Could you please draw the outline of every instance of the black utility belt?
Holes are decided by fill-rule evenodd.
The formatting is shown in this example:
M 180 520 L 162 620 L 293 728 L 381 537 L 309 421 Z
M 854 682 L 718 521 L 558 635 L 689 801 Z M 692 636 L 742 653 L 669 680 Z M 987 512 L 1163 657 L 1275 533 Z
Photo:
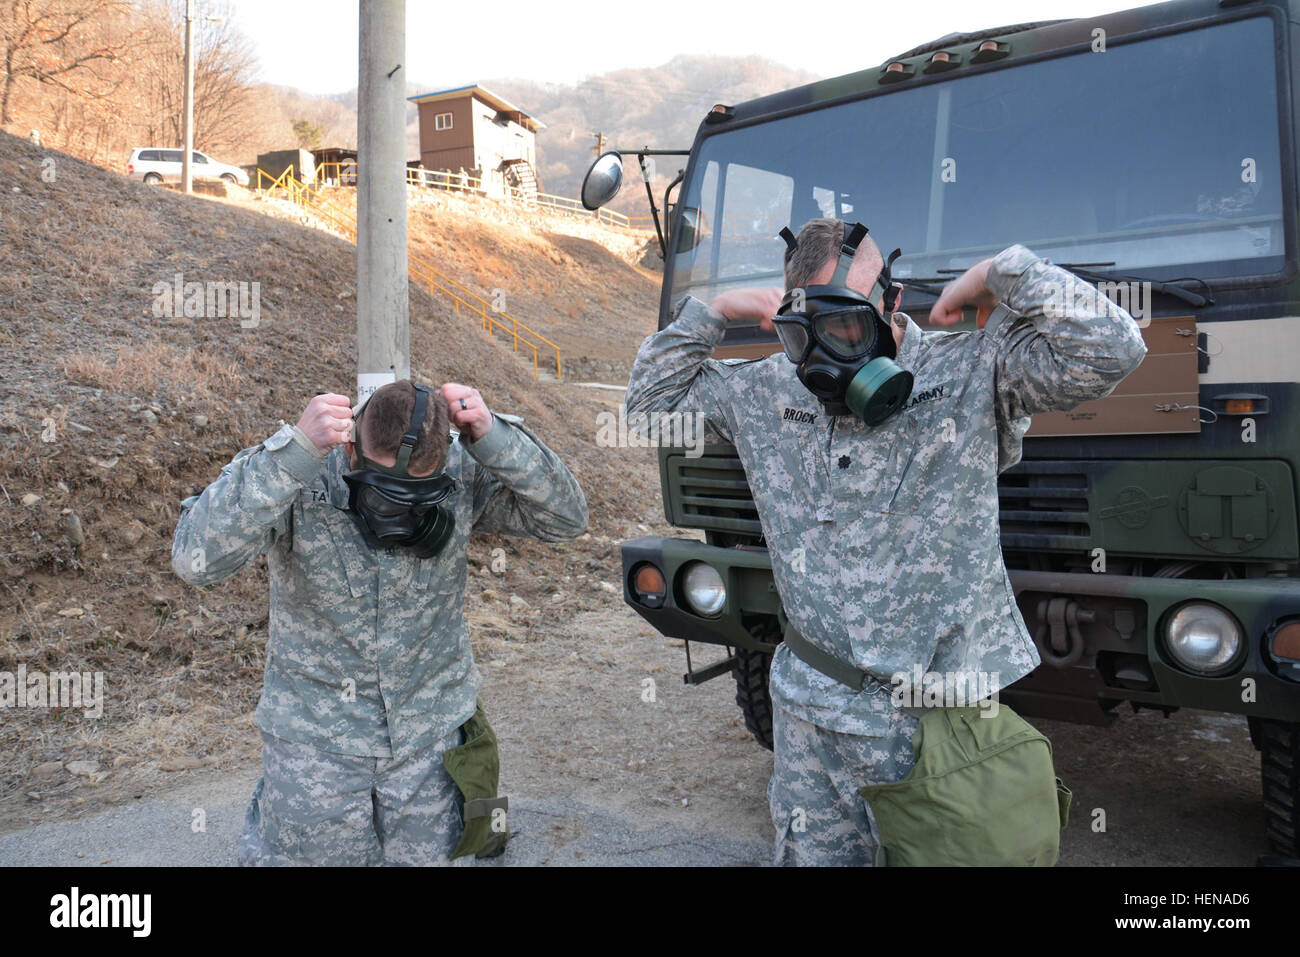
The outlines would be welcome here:
M 836 657 L 812 645 L 797 630 L 792 623 L 787 623 L 783 638 L 784 642 L 795 656 L 819 672 L 847 686 L 855 691 L 874 694 L 883 689 L 892 688 L 893 684 Z

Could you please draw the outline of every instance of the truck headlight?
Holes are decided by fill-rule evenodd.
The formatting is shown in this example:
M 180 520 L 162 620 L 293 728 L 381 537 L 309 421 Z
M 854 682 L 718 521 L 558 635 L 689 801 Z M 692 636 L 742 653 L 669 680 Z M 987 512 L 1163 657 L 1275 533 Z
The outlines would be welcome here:
M 711 565 L 697 561 L 689 564 L 684 571 L 682 579 L 682 587 L 685 600 L 692 610 L 704 617 L 715 617 L 721 612 L 726 600 L 726 590 L 721 576 Z
M 1213 676 L 1227 673 L 1238 658 L 1243 646 L 1241 629 L 1234 617 L 1221 607 L 1205 602 L 1188 602 L 1177 609 L 1167 620 L 1164 638 L 1166 650 L 1176 663 L 1186 670 L 1200 675 Z

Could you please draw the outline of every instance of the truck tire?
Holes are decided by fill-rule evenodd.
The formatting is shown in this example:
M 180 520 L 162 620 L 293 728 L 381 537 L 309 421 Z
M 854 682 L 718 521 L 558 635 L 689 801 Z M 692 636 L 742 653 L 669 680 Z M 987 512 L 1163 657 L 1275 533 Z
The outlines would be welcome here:
M 1254 724 L 1258 732 L 1255 737 L 1261 753 L 1261 768 L 1263 803 L 1266 817 L 1266 831 L 1271 844 L 1276 853 L 1290 857 L 1300 857 L 1300 754 L 1300 723 L 1271 720 L 1261 720 Z
M 737 689 L 736 702 L 741 708 L 747 728 L 761 745 L 769 750 L 773 750 L 772 705 L 769 690 L 769 673 L 772 655 L 762 652 L 737 649 L 735 654 L 738 662 L 734 672 Z

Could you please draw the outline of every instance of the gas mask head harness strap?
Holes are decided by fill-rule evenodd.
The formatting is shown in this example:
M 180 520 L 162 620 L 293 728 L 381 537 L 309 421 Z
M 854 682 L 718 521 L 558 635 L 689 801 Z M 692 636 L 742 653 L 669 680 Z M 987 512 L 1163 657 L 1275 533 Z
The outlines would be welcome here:
M 361 533 L 372 548 L 388 549 L 397 546 L 408 548 L 420 559 L 435 557 L 445 546 L 454 529 L 454 514 L 442 504 L 457 489 L 455 480 L 443 472 L 425 477 L 411 477 L 408 467 L 434 393 L 425 386 L 413 383 L 416 398 L 411 420 L 398 448 L 395 466 L 382 466 L 365 457 L 362 442 L 362 418 L 370 399 L 359 409 L 355 418 L 355 447 L 359 468 L 342 475 L 349 488 L 348 510 Z
M 891 267 L 902 252 L 896 248 L 884 262 L 876 282 L 883 289 L 886 314 L 883 318 L 867 296 L 846 286 L 854 256 L 869 230 L 862 224 L 846 225 L 836 267 L 829 283 L 788 290 L 773 321 L 786 355 L 796 366 L 797 377 L 823 405 L 828 415 L 855 415 L 874 427 L 902 408 L 912 391 L 913 375 L 895 364 L 896 349 L 889 321 L 896 308 L 899 290 L 892 282 Z M 798 247 L 797 239 L 787 226 L 779 233 L 791 252 Z

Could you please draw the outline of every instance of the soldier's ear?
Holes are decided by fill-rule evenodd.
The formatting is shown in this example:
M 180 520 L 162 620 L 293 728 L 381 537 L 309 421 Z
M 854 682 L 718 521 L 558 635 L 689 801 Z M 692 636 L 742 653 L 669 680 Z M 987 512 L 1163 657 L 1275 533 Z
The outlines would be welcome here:
M 348 459 L 351 469 L 356 470 L 355 446 L 354 442 L 348 440 L 343 443 L 346 455 Z

